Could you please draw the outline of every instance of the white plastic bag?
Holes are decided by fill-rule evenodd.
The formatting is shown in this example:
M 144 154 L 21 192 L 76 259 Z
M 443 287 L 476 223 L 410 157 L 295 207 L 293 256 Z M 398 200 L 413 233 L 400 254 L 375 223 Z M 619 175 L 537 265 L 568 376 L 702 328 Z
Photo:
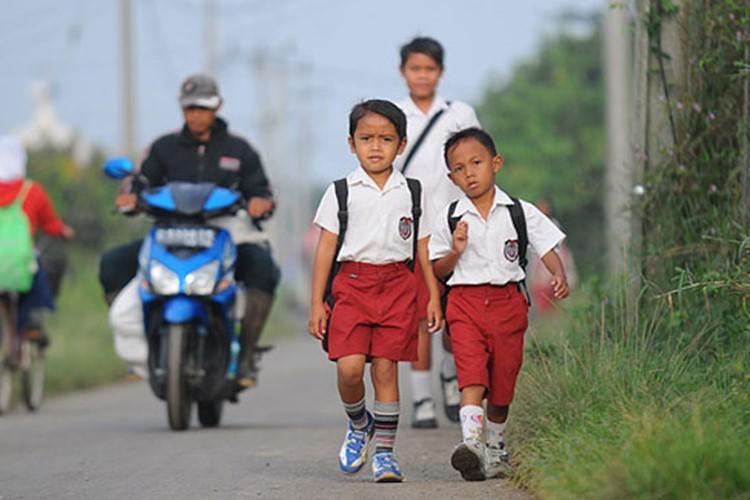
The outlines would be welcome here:
M 125 361 L 130 364 L 132 369 L 140 376 L 144 376 L 147 372 L 147 366 L 148 346 L 145 335 L 142 306 L 138 291 L 138 276 L 137 276 L 127 284 L 116 297 L 110 308 L 109 315 L 109 321 L 112 329 L 116 354 Z

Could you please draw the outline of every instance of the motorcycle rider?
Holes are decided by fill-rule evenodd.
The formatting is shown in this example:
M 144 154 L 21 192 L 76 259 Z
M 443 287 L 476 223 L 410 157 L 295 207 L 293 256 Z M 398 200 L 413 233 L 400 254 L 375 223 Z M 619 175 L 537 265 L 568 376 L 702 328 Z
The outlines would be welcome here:
M 243 387 L 253 387 L 257 382 L 256 353 L 258 349 L 258 341 L 272 305 L 274 293 L 280 279 L 280 271 L 273 259 L 267 237 L 261 230 L 259 222 L 272 216 L 275 205 L 270 185 L 259 156 L 246 140 L 230 133 L 226 121 L 216 115 L 223 103 L 215 80 L 206 74 L 193 74 L 182 83 L 179 100 L 185 122 L 181 131 L 160 136 L 150 147 L 140 167 L 140 176 L 134 177 L 130 192 L 117 195 L 116 204 L 119 210 L 126 213 L 135 211 L 137 194 L 146 187 L 156 187 L 173 181 L 194 182 L 212 182 L 218 185 L 238 190 L 247 201 L 246 210 L 217 222 L 230 231 L 237 248 L 236 279 L 246 286 L 246 306 L 242 326 L 242 347 L 237 383 Z M 117 294 L 136 274 L 138 254 L 142 239 L 110 250 L 103 255 L 100 262 L 99 278 L 109 304 Z

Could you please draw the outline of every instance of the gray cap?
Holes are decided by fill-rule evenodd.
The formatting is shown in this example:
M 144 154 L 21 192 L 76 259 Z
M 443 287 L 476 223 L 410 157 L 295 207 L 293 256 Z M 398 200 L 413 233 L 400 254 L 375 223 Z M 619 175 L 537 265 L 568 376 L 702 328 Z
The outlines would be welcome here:
M 208 75 L 204 74 L 195 74 L 186 78 L 181 87 L 179 101 L 182 108 L 196 106 L 214 109 L 218 108 L 221 103 L 218 87 L 214 79 Z

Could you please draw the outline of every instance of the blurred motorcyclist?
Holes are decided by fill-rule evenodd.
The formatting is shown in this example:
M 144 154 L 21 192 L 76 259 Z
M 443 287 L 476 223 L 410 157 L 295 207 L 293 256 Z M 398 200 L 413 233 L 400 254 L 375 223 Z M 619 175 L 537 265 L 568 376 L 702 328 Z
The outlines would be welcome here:
M 239 212 L 236 216 L 223 218 L 216 223 L 230 231 L 237 246 L 237 259 L 235 278 L 246 286 L 246 305 L 242 328 L 242 348 L 238 378 L 238 385 L 252 388 L 257 382 L 256 354 L 261 333 L 270 311 L 274 294 L 280 278 L 280 271 L 273 259 L 267 236 L 262 232 L 259 222 L 271 216 L 275 206 L 270 184 L 258 154 L 246 140 L 230 133 L 226 121 L 216 115 L 223 103 L 215 80 L 206 74 L 195 74 L 188 77 L 181 85 L 179 100 L 185 123 L 180 131 L 161 136 L 150 147 L 140 169 L 141 177 L 135 178 L 129 191 L 117 196 L 116 205 L 121 212 L 134 212 L 136 205 L 136 194 L 146 187 L 156 187 L 173 181 L 194 182 L 210 182 L 240 191 L 247 201 L 246 211 Z M 100 262 L 99 277 L 109 304 L 115 296 L 136 274 L 138 253 L 142 239 L 110 250 L 103 255 Z

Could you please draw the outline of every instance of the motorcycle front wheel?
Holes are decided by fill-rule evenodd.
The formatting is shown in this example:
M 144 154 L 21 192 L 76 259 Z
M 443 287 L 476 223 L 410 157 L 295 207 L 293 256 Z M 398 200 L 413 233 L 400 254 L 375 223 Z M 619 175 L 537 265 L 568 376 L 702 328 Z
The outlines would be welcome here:
M 168 344 L 167 389 L 167 409 L 169 425 L 172 430 L 180 431 L 188 428 L 190 424 L 192 402 L 190 396 L 186 371 L 188 336 L 188 330 L 185 324 L 170 324 L 168 331 Z

